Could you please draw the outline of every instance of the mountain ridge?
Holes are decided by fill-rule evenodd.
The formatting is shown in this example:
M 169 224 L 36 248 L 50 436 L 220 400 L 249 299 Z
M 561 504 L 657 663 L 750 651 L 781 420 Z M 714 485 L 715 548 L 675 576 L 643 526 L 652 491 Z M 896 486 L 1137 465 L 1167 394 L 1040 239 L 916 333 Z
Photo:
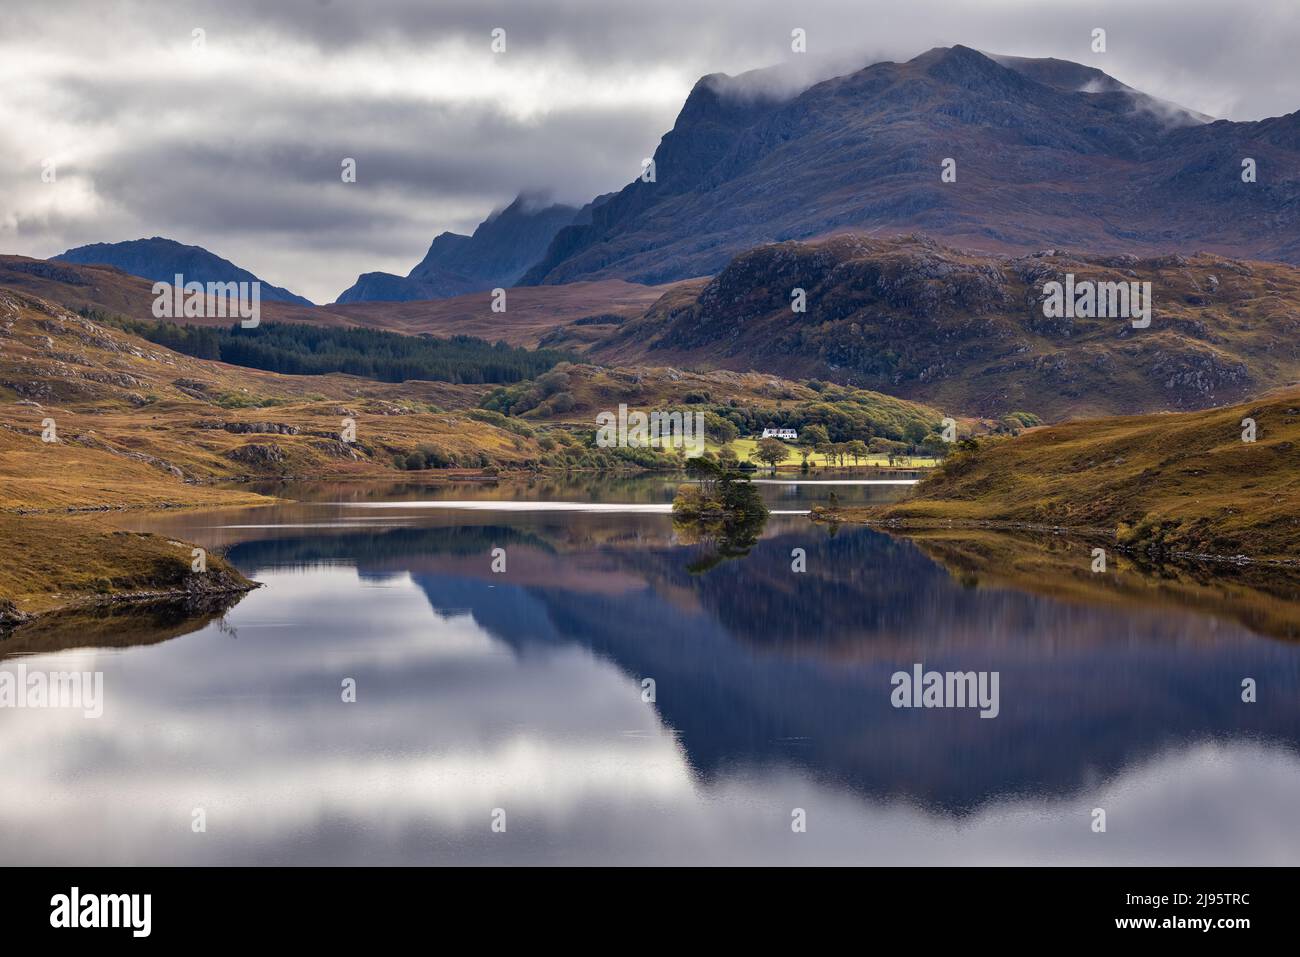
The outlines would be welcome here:
M 763 96 L 762 85 L 714 74 L 698 81 L 655 153 L 655 182 L 633 181 L 594 212 L 591 224 L 561 228 L 544 257 L 519 281 L 526 286 L 605 277 L 657 283 L 714 273 L 745 248 L 788 239 L 810 239 L 847 229 L 918 233 L 988 251 L 1024 253 L 1057 245 L 1114 253 L 1189 252 L 1200 247 L 1242 257 L 1300 261 L 1300 113 L 1247 124 L 1216 120 L 1134 90 L 1094 68 L 1061 60 L 997 57 L 956 46 L 931 50 L 903 63 L 880 63 L 814 84 L 793 97 Z M 1258 161 L 1259 182 L 1241 181 L 1242 158 Z M 942 162 L 956 160 L 956 182 L 941 182 Z
M 110 243 L 96 243 L 75 247 L 55 256 L 50 260 L 85 265 L 108 265 L 144 279 L 172 283 L 176 274 L 184 275 L 186 281 L 209 282 L 260 282 L 262 300 L 314 306 L 310 300 L 260 279 L 256 275 L 200 246 L 183 244 L 165 237 L 154 237 Z

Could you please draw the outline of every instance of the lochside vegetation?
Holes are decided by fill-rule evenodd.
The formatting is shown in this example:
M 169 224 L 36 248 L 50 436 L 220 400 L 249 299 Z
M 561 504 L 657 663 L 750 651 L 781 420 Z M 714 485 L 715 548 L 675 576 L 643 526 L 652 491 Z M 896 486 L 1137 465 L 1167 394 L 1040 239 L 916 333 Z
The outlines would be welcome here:
M 562 363 L 538 378 L 495 388 L 481 403 L 482 408 L 515 419 L 535 422 L 558 421 L 587 423 L 594 421 L 595 413 L 625 404 L 632 409 L 704 413 L 706 434 L 712 444 L 724 445 L 740 437 L 760 434 L 764 428 L 790 428 L 802 433 L 815 426 L 825 443 L 871 442 L 898 443 L 898 450 L 941 449 L 943 411 L 877 392 L 811 379 L 801 384 L 766 376 L 738 376 L 732 373 L 698 374 L 657 367 L 635 371 Z M 1017 411 L 996 422 L 980 422 L 980 430 L 1017 432 L 1042 422 L 1036 415 Z M 963 435 L 971 430 L 969 424 L 962 425 Z

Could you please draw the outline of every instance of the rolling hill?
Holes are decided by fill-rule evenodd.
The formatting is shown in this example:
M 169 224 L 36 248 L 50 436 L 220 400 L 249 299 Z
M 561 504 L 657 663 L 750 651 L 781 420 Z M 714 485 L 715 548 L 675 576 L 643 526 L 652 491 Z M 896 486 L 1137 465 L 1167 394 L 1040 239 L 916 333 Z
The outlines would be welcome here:
M 482 292 L 442 299 L 405 302 L 364 302 L 316 306 L 270 301 L 262 303 L 263 322 L 303 322 L 327 326 L 353 326 L 418 335 L 446 336 L 464 334 L 534 349 L 544 337 L 555 336 L 553 345 L 579 352 L 629 319 L 638 317 L 676 284 L 656 287 L 612 280 L 557 286 L 510 289 L 507 298 L 507 313 L 492 313 L 490 295 Z M 151 283 L 110 266 L 82 265 L 0 254 L 0 285 L 61 305 L 73 311 L 88 310 L 140 320 L 152 320 Z M 186 318 L 178 321 L 196 325 L 230 325 L 231 319 Z
M 842 509 L 839 519 L 880 521 L 910 528 L 965 526 L 996 528 L 1047 527 L 1085 532 L 1139 554 L 1300 563 L 1300 389 L 1292 387 L 1234 406 L 1207 411 L 1118 417 L 1032 429 L 1014 437 L 981 438 L 953 455 L 905 501 L 877 510 Z M 1243 419 L 1256 422 L 1256 441 L 1243 441 Z M 1090 555 L 1081 549 L 1078 564 L 1087 569 Z
M 1054 250 L 1014 258 L 956 250 L 919 236 L 888 240 L 843 235 L 819 243 L 772 243 L 737 256 L 711 281 L 671 289 L 641 318 L 626 322 L 589 349 L 589 359 L 609 365 L 662 364 L 773 372 L 789 378 L 824 378 L 919 401 L 951 411 L 995 417 L 1020 409 L 1051 419 L 1224 405 L 1300 379 L 1300 269 L 1282 264 L 1240 261 L 1205 253 L 1153 257 L 1084 255 Z M 1152 283 L 1153 316 L 1149 328 L 1135 330 L 1126 319 L 1048 319 L 1042 307 L 1044 285 L 1068 274 L 1084 280 Z M 806 313 L 792 311 L 792 289 L 806 291 Z
M 617 280 L 605 280 L 556 286 L 511 288 L 506 295 L 507 312 L 492 313 L 490 293 L 480 292 L 440 299 L 405 302 L 357 302 L 327 306 L 330 315 L 354 324 L 415 335 L 445 335 L 464 334 L 530 348 L 543 344 L 580 352 L 617 329 L 622 323 L 639 317 L 665 293 L 683 284 L 649 286 Z
M 194 504 L 221 500 L 221 494 L 197 484 L 252 476 L 392 474 L 392 456 L 429 444 L 479 463 L 481 452 L 505 467 L 536 455 L 536 447 L 517 433 L 465 417 L 490 387 L 436 382 L 382 383 L 340 374 L 304 376 L 282 375 L 190 357 L 72 313 L 51 303 L 0 287 L 0 404 L 6 411 L 0 427 L 0 508 L 45 511 Z M 356 442 L 340 441 L 342 419 L 356 422 Z M 45 419 L 55 422 L 58 442 L 41 441 Z

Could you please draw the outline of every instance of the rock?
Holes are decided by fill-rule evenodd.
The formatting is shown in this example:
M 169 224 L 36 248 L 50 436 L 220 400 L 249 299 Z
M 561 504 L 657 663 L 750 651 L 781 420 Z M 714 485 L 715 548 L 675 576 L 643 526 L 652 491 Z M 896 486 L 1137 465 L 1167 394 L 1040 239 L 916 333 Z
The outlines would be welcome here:
M 0 598 L 0 632 L 8 631 L 30 620 L 33 616 L 21 611 L 12 600 Z
M 278 466 L 286 461 L 286 457 L 282 449 L 275 445 L 267 444 L 247 444 L 225 452 L 225 457 L 235 462 L 262 467 Z

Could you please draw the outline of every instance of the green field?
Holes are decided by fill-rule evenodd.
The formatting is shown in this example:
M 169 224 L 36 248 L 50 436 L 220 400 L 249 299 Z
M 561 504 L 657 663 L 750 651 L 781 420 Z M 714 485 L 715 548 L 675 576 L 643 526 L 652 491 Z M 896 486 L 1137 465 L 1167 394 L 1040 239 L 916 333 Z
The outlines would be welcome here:
M 737 439 L 728 444 L 741 461 L 755 461 L 750 457 L 757 447 L 759 440 L 751 439 Z M 895 466 L 903 465 L 907 467 L 933 467 L 939 463 L 936 458 L 917 456 L 895 456 Z M 846 457 L 846 467 L 887 466 L 889 465 L 888 457 L 880 454 L 873 454 L 859 459 L 856 466 L 851 457 Z M 801 466 L 802 458 L 800 450 L 796 447 L 787 445 L 788 451 L 786 458 L 778 467 Z M 839 464 L 830 462 L 825 455 L 814 453 L 808 459 L 810 467 L 823 468 L 840 468 Z M 709 448 L 716 452 L 719 447 L 710 443 Z

